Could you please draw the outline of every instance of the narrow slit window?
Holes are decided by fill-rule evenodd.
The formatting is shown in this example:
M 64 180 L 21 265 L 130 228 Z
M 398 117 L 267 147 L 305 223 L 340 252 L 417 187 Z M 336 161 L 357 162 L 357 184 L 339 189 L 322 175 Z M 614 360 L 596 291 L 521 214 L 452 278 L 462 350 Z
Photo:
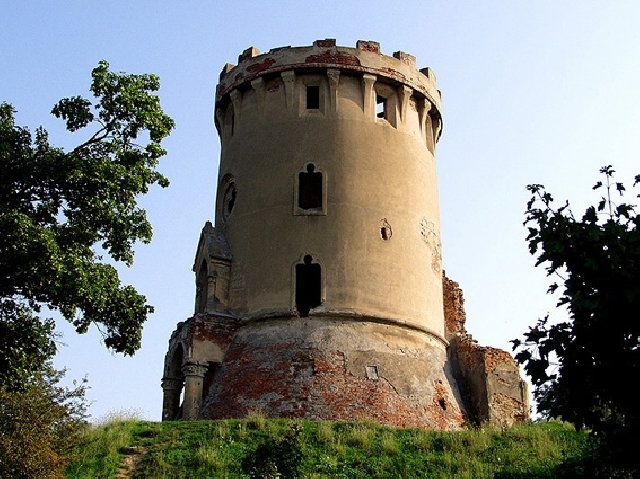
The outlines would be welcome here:
M 301 317 L 308 317 L 311 309 L 321 305 L 321 268 L 320 264 L 314 263 L 311 255 L 305 255 L 303 264 L 296 264 L 296 288 L 295 295 L 296 309 L 299 313 Z
M 307 86 L 307 90 L 306 107 L 308 109 L 320 109 L 320 86 Z
M 387 119 L 388 115 L 387 114 L 387 107 L 388 99 L 380 95 L 376 95 L 377 107 L 376 113 L 377 118 L 386 119 Z
M 315 171 L 315 167 L 312 163 L 307 166 L 307 172 L 301 172 L 299 175 L 299 191 L 298 204 L 299 208 L 306 210 L 313 209 L 322 209 L 322 173 Z
M 196 313 L 205 313 L 208 299 L 208 270 L 206 262 L 203 261 L 197 275 L 196 282 Z

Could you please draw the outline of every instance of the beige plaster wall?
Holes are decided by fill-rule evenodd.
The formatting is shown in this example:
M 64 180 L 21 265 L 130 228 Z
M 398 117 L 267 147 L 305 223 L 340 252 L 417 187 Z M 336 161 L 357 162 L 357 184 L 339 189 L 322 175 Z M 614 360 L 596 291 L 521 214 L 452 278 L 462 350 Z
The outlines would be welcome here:
M 431 107 L 424 96 L 387 77 L 376 77 L 369 97 L 361 72 L 340 73 L 331 100 L 331 82 L 326 70 L 288 74 L 289 84 L 279 72 L 240 86 L 219 101 L 217 117 L 223 119 L 220 179 L 232 175 L 238 191 L 232 214 L 224 221 L 220 212 L 223 190 L 219 188 L 216 228 L 225 228 L 233 257 L 230 292 L 230 310 L 241 315 L 256 315 L 294 311 L 294 269 L 306 253 L 322 266 L 323 302 L 318 311 L 356 313 L 397 319 L 418 324 L 442 335 L 443 324 L 439 239 L 439 212 L 435 160 L 426 143 L 430 130 L 420 125 L 420 110 Z M 326 208 L 319 214 L 296 214 L 297 175 L 313 162 L 326 184 Z M 378 89 L 384 93 L 390 106 L 389 121 L 375 117 L 375 93 Z M 320 110 L 306 110 L 306 85 L 320 85 Z M 390 226 L 393 234 L 388 241 L 382 241 L 380 223 L 384 218 Z

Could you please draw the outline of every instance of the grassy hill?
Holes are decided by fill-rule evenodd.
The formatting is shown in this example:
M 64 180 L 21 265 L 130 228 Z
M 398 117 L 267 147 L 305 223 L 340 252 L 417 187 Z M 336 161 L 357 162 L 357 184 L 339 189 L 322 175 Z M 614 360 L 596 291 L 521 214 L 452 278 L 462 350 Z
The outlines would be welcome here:
M 113 420 L 87 430 L 85 440 L 77 452 L 77 458 L 65 471 L 67 477 L 305 477 L 313 478 L 390 477 L 470 478 L 561 477 L 592 476 L 595 467 L 593 453 L 597 444 L 584 432 L 576 432 L 571 425 L 559 422 L 546 422 L 521 425 L 507 430 L 492 428 L 469 429 L 457 432 L 439 432 L 385 427 L 371 421 L 339 423 L 286 420 L 270 420 L 257 416 L 244 420 L 177 422 L 160 423 L 130 420 Z

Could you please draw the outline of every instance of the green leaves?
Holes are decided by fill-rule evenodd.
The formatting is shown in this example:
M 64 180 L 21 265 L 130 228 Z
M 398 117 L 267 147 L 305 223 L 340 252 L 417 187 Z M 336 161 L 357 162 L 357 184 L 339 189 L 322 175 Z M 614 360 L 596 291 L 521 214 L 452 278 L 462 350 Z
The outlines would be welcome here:
M 162 111 L 158 97 L 159 79 L 154 75 L 136 75 L 110 72 L 108 63 L 102 60 L 92 73 L 91 91 L 95 97 L 93 101 L 77 96 L 61 100 L 53 107 L 52 114 L 64 120 L 68 130 L 87 139 L 69 152 L 50 146 L 46 130 L 38 128 L 34 139 L 29 130 L 15 125 L 13 106 L 0 103 L 0 226 L 0 300 L 3 306 L 0 327 L 16 332 L 12 335 L 0 335 L 0 361 L 6 361 L 5 377 L 20 376 L 19 370 L 37 371 L 35 365 L 52 356 L 50 322 L 39 321 L 34 314 L 41 304 L 58 311 L 82 333 L 95 323 L 103 333 L 106 347 L 131 356 L 139 348 L 142 326 L 152 308 L 133 287 L 122 285 L 114 268 L 101 262 L 94 250 L 99 244 L 112 259 L 131 265 L 133 261 L 133 246 L 136 241 L 150 242 L 152 231 L 144 210 L 138 207 L 137 198 L 155 184 L 167 188 L 169 182 L 156 168 L 159 158 L 166 154 L 160 143 L 174 127 L 174 121 Z M 35 344 L 35 350 L 20 350 L 33 359 L 25 369 L 16 348 L 16 340 Z M 30 336 L 19 325 L 29 325 L 34 335 Z
M 55 105 L 51 112 L 53 114 L 58 118 L 66 119 L 66 128 L 72 132 L 76 131 L 89 125 L 94 119 L 93 113 L 91 111 L 91 102 L 79 96 L 75 96 L 75 97 L 64 99 Z
M 635 402 L 628 393 L 628 379 L 640 377 L 640 321 L 637 314 L 640 308 L 640 218 L 631 204 L 616 204 L 611 196 L 613 190 L 622 197 L 626 190 L 623 184 L 613 181 L 614 169 L 609 165 L 600 169 L 605 178 L 594 185 L 593 190 L 604 189 L 607 194 L 597 202 L 597 207 L 589 206 L 580 220 L 575 219 L 567 203 L 558 209 L 554 207 L 552 198 L 541 185 L 528 185 L 528 189 L 533 195 L 527 205 L 525 224 L 528 229 L 529 251 L 537 256 L 536 265 L 544 265 L 548 275 L 560 276 L 564 282 L 551 284 L 547 292 L 560 294 L 558 305 L 567 307 L 569 321 L 551 325 L 548 317 L 540 321 L 524 335 L 524 341 L 514 339 L 513 348 L 519 350 L 516 356 L 532 379 L 540 411 L 548 416 L 559 417 L 604 433 L 614 427 L 640 427 L 640 417 Z M 639 174 L 633 186 L 640 182 Z
M 0 352 L 0 387 L 4 387 L 9 391 L 20 390 L 28 381 L 35 371 L 39 371 L 44 363 L 53 357 L 56 351 L 56 346 L 54 340 L 54 325 L 53 320 L 49 319 L 40 320 L 27 305 L 3 298 L 0 302 Z

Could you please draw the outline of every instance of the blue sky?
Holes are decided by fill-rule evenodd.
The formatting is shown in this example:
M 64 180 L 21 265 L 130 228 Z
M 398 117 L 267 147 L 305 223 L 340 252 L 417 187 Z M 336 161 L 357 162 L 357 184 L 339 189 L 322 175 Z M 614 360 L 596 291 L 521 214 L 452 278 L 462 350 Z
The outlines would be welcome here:
M 460 282 L 465 294 L 469 330 L 480 343 L 509 349 L 509 342 L 554 308 L 555 299 L 544 294 L 549 282 L 528 253 L 523 223 L 528 183 L 544 183 L 558 200 L 570 199 L 577 214 L 599 198 L 589 188 L 597 181 L 600 165 L 613 164 L 620 180 L 629 184 L 640 171 L 640 2 L 562 1 L 517 2 L 407 1 L 210 1 L 0 2 L 0 100 L 14 104 L 19 125 L 47 128 L 53 144 L 70 147 L 82 141 L 82 132 L 71 136 L 49 112 L 59 98 L 89 94 L 90 72 L 102 58 L 110 62 L 112 70 L 133 73 L 157 73 L 160 77 L 162 106 L 178 125 L 165 145 L 169 151 L 159 168 L 172 181 L 169 189 L 154 188 L 142 201 L 155 230 L 152 244 L 138 246 L 134 267 L 121 269 L 121 278 L 141 291 L 156 308 L 144 329 L 142 349 L 132 359 L 113 355 L 104 348 L 96 331 L 80 337 L 60 322 L 67 347 L 62 347 L 55 365 L 68 368 L 70 379 L 88 374 L 94 420 L 115 410 L 134 409 L 147 419 L 160 419 L 162 362 L 170 334 L 177 322 L 192 315 L 195 290 L 192 266 L 200 228 L 213 217 L 219 145 L 212 118 L 215 85 L 224 63 L 235 63 L 241 51 L 252 45 L 263 51 L 280 46 L 310 45 L 315 39 L 336 38 L 339 45 L 354 46 L 357 39 L 379 41 L 385 55 L 401 49 L 417 57 L 418 66 L 434 69 L 443 98 L 444 129 L 437 151 L 442 225 L 443 263 L 449 277 Z

